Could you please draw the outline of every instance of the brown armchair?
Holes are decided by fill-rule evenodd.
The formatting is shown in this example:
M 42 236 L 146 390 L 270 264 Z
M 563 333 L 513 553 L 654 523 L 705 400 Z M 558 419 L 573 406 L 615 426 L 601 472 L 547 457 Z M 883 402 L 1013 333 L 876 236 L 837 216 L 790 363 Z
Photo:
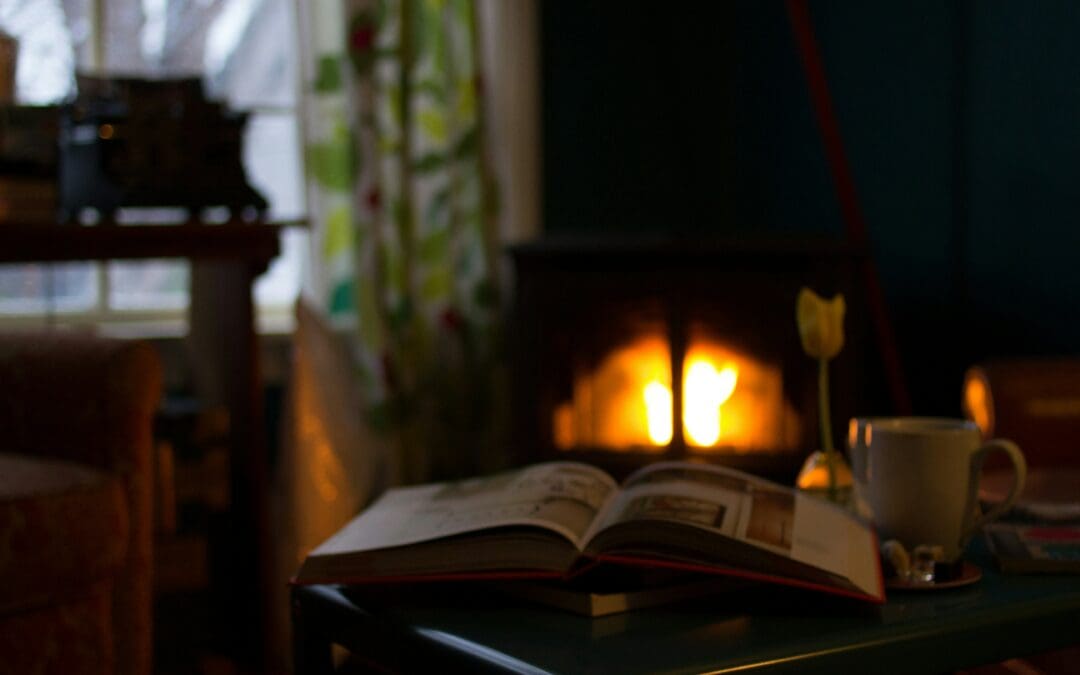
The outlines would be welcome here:
M 151 671 L 152 561 L 151 469 L 152 420 L 161 392 L 161 367 L 155 350 L 147 344 L 76 335 L 0 336 L 0 673 L 116 673 L 124 675 L 146 675 Z

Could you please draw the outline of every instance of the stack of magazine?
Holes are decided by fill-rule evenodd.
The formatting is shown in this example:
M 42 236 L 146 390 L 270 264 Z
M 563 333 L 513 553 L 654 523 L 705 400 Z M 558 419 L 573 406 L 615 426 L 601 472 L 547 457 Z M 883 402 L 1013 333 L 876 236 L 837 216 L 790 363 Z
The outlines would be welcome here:
M 1050 468 L 1041 467 L 1028 472 L 1024 493 L 1001 520 L 986 527 L 986 539 L 1001 571 L 1023 573 L 1080 573 L 1080 469 L 1063 465 Z M 1012 483 L 1011 472 L 984 474 L 979 498 L 989 505 L 1002 501 Z
M 1045 469 L 1032 471 L 1028 478 L 1028 489 L 1001 521 L 993 523 L 986 528 L 986 537 L 1002 571 L 1020 573 L 1080 573 L 1080 470 L 1063 467 L 1049 472 Z M 991 502 L 1001 501 L 1003 488 L 992 479 L 982 497 Z
M 1002 571 L 1021 573 L 1080 573 L 1080 524 L 1048 524 L 996 523 L 987 527 L 987 538 Z

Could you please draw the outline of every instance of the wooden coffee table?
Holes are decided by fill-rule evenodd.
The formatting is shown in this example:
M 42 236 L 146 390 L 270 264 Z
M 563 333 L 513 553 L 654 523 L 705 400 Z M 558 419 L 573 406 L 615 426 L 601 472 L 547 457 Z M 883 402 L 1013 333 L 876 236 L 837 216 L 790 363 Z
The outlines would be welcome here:
M 609 673 L 786 672 L 809 673 L 866 672 L 885 673 L 946 672 L 1080 643 L 1080 576 L 1007 576 L 998 574 L 981 538 L 969 550 L 968 558 L 983 570 L 983 577 L 976 585 L 942 591 L 893 592 L 884 606 L 872 606 L 809 593 L 762 586 L 673 605 L 593 619 L 509 600 L 480 586 L 347 589 L 339 586 L 297 587 L 292 591 L 296 672 L 312 675 L 332 672 L 331 644 L 339 644 L 379 672 L 444 672 Z

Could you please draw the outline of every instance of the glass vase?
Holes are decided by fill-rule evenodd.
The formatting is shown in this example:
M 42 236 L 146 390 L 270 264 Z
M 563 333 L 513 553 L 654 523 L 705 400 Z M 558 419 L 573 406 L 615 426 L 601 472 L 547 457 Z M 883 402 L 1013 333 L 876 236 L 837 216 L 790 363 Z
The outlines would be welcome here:
M 805 461 L 799 473 L 796 483 L 797 488 L 804 492 L 850 508 L 852 503 L 853 487 L 853 474 L 845 457 L 839 452 L 831 453 L 835 482 L 830 486 L 829 453 L 819 450 L 812 453 Z

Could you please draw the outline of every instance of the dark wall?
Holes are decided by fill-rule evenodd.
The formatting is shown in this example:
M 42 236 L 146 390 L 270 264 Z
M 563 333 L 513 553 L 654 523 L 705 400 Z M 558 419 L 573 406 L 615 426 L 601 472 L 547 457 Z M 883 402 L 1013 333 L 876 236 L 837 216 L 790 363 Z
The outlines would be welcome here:
M 809 2 L 814 29 L 917 413 L 958 415 L 960 378 L 967 365 L 996 356 L 1072 354 L 1080 350 L 1080 263 L 1080 170 L 1080 22 L 1080 5 L 1067 2 Z M 582 232 L 615 236 L 645 232 L 689 236 L 742 233 L 845 235 L 845 228 L 783 1 L 733 3 L 541 2 L 545 228 L 551 232 Z
M 725 104 L 733 95 L 725 71 L 729 69 L 731 46 L 726 39 L 716 40 L 716 26 L 725 24 L 725 9 L 709 4 L 698 9 L 693 20 L 681 12 L 662 11 L 658 5 L 624 5 L 589 3 L 542 3 L 543 120 L 545 139 L 545 217 L 549 230 L 615 233 L 708 229 L 725 216 L 730 204 L 730 182 L 723 174 L 731 169 L 730 105 Z
M 982 322 L 978 327 L 996 349 L 1007 349 L 1014 344 L 1049 352 L 1076 352 L 1080 346 L 1078 299 L 1080 295 L 1080 169 L 1080 5 L 1069 2 L 1013 3 L 1000 1 L 975 4 L 971 19 L 969 102 L 964 133 L 967 172 L 965 186 L 968 197 L 965 252 L 972 309 Z

